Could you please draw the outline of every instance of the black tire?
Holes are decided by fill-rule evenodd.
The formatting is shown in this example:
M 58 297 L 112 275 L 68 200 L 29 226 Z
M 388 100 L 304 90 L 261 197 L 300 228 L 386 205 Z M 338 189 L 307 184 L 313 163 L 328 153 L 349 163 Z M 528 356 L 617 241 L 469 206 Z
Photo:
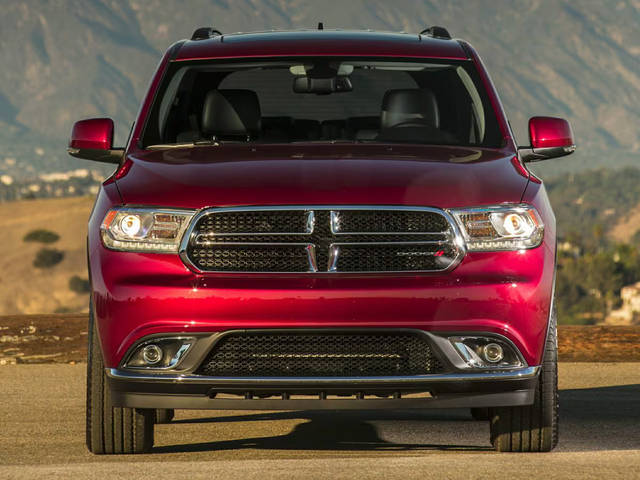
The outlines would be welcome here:
M 155 424 L 167 424 L 171 422 L 175 415 L 174 409 L 155 409 Z
M 490 413 L 488 408 L 484 408 L 480 407 L 482 408 L 471 408 L 470 411 L 472 418 L 477 421 L 488 421 L 490 418 Z
M 149 452 L 153 446 L 155 411 L 151 409 L 139 409 L 115 407 L 111 403 L 111 394 L 106 382 L 106 377 L 100 345 L 95 329 L 92 311 L 90 312 L 88 338 L 87 390 L 86 395 L 86 444 L 89 451 L 95 454 L 128 454 Z
M 558 442 L 558 394 L 557 371 L 557 321 L 555 307 L 550 320 L 548 337 L 546 341 L 542 367 L 537 388 L 535 394 L 535 400 L 532 405 L 516 407 L 500 407 L 492 409 L 492 417 L 490 426 L 491 442 L 496 450 L 502 452 L 547 452 L 555 448 Z

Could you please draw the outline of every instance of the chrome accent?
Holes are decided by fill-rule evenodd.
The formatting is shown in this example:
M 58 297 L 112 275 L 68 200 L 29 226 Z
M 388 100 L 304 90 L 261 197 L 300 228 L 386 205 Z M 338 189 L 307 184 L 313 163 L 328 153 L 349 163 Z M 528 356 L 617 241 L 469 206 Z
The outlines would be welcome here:
M 218 386 L 227 386 L 231 387 L 235 384 L 275 387 L 296 385 L 303 386 L 307 385 L 330 386 L 334 383 L 348 383 L 354 386 L 361 386 L 365 387 L 369 384 L 400 384 L 413 385 L 422 383 L 426 385 L 437 383 L 450 382 L 499 381 L 523 379 L 536 377 L 541 369 L 538 365 L 515 370 L 503 371 L 492 371 L 476 373 L 461 373 L 433 374 L 410 376 L 358 377 L 215 377 L 187 374 L 159 374 L 130 372 L 112 368 L 105 368 L 107 376 L 114 379 L 161 383 L 214 383 Z
M 332 234 L 339 234 L 340 232 L 340 225 L 339 212 L 337 211 L 332 210 L 330 213 L 330 227 Z
M 195 245 L 202 246 L 211 246 L 215 245 L 228 246 L 303 246 L 307 247 L 313 245 L 308 243 L 302 242 L 272 242 L 274 243 L 266 242 L 207 242 L 205 243 L 200 243 Z
M 308 273 L 338 273 L 337 266 L 339 251 L 338 244 L 330 245 L 329 259 L 327 271 L 318 270 L 316 263 L 314 270 L 311 266 L 315 264 L 310 261 L 310 269 L 306 272 L 269 272 L 237 271 L 218 271 L 200 270 L 188 257 L 187 250 L 194 234 L 195 227 L 200 219 L 205 215 L 218 212 L 289 211 L 303 210 L 308 212 L 307 223 L 307 231 L 311 227 L 311 231 L 306 233 L 281 233 L 272 235 L 307 235 L 314 232 L 316 219 L 314 211 L 330 211 L 330 230 L 337 235 L 388 235 L 445 235 L 456 251 L 456 255 L 449 265 L 445 269 L 437 270 L 409 270 L 405 271 L 357 272 L 343 272 L 347 274 L 376 273 L 394 273 L 410 275 L 417 273 L 443 273 L 453 270 L 462 260 L 466 254 L 466 243 L 458 223 L 448 210 L 430 207 L 412 206 L 356 205 L 323 205 L 319 206 L 285 205 L 283 206 L 253 206 L 205 208 L 197 212 L 192 218 L 182 238 L 179 249 L 179 255 L 187 267 L 196 273 L 211 274 L 241 274 L 245 273 L 258 274 L 285 274 L 294 275 Z M 449 223 L 450 231 L 446 232 L 366 232 L 362 233 L 354 232 L 339 232 L 339 210 L 351 211 L 356 210 L 368 210 L 429 212 L 441 215 Z M 276 243 L 242 243 L 242 245 L 279 245 Z M 373 245 L 388 244 L 401 244 L 401 242 L 369 242 Z M 438 243 L 438 241 L 408 242 L 406 243 Z M 365 245 L 365 243 L 354 242 L 350 245 Z M 243 235 L 241 232 L 225 235 Z M 297 245 L 294 243 L 284 243 L 281 245 Z M 228 246 L 234 243 L 219 242 Z M 265 233 L 245 235 L 270 235 Z M 447 241 L 439 243 L 446 245 Z M 336 245 L 335 249 L 330 247 Z M 310 246 L 313 244 L 304 244 Z
M 316 272 L 318 271 L 317 267 L 317 263 L 316 258 L 317 260 L 315 249 L 315 245 L 311 244 L 308 244 L 306 248 L 307 250 L 308 260 L 309 264 L 310 272 Z
M 335 245 L 336 244 L 331 244 L 329 248 L 328 272 L 332 273 L 337 272 L 337 264 L 340 251 L 339 246 Z
M 315 215 L 314 211 L 308 211 L 307 213 L 306 228 L 306 233 L 310 234 L 313 233 L 315 225 Z
M 404 245 L 434 245 L 432 244 L 441 245 L 446 245 L 447 241 L 435 240 L 433 241 L 413 241 L 391 242 L 337 242 L 330 245 L 340 246 L 353 245 L 362 246 L 383 245 L 390 245 L 388 246 L 397 245 L 401 246 Z
M 190 344 L 183 344 L 176 352 L 174 356 L 169 363 L 168 367 L 174 367 L 184 355 L 190 348 L 192 344 L 193 343 L 188 343 Z

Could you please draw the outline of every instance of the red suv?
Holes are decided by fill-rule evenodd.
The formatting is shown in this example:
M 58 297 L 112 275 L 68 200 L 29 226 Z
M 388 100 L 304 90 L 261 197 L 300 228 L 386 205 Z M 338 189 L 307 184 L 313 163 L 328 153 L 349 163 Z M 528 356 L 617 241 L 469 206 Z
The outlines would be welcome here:
M 474 418 L 490 420 L 492 443 L 498 451 L 550 451 L 557 443 L 556 323 L 553 300 L 556 241 L 554 216 L 541 181 L 529 172 L 525 163 L 569 154 L 576 148 L 566 120 L 538 116 L 529 120 L 530 145 L 518 148 L 493 84 L 474 48 L 438 26 L 416 34 L 318 30 L 223 35 L 213 28 L 198 29 L 190 40 L 174 43 L 161 60 L 125 148 L 112 148 L 114 122 L 105 118 L 80 121 L 74 125 L 69 151 L 75 157 L 119 164 L 116 172 L 102 184 L 89 222 L 88 255 L 92 289 L 87 388 L 87 446 L 93 453 L 134 453 L 152 449 L 154 423 L 171 421 L 174 409 L 383 409 L 470 408 Z

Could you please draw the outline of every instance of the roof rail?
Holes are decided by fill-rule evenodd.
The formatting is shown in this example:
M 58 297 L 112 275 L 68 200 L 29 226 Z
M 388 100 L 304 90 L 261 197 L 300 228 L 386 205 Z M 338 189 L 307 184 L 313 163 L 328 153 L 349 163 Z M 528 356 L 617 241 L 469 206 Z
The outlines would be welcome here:
M 211 38 L 222 35 L 220 31 L 211 27 L 202 27 L 196 29 L 193 34 L 190 40 L 203 40 Z
M 432 26 L 428 28 L 421 31 L 419 35 L 426 35 L 430 36 L 434 38 L 446 39 L 450 39 L 452 38 L 447 29 L 443 27 L 439 26 Z

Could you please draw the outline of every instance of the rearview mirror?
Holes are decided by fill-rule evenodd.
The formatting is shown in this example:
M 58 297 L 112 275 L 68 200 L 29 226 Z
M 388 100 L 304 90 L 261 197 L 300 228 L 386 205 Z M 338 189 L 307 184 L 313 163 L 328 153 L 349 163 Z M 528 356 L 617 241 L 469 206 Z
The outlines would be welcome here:
M 326 78 L 317 78 L 306 76 L 298 76 L 294 78 L 293 87 L 294 93 L 305 93 L 326 94 L 348 92 L 352 91 L 352 85 L 348 76 L 338 76 Z
M 568 155 L 574 152 L 576 148 L 571 127 L 568 121 L 562 118 L 548 117 L 532 117 L 529 121 L 529 126 L 530 146 L 518 148 L 521 159 L 525 162 L 534 162 Z
M 95 118 L 76 122 L 73 127 L 70 142 L 67 151 L 73 157 L 102 162 L 109 163 L 119 163 L 124 153 L 124 149 L 120 148 L 116 149 L 112 147 L 114 131 L 114 122 L 109 118 Z

